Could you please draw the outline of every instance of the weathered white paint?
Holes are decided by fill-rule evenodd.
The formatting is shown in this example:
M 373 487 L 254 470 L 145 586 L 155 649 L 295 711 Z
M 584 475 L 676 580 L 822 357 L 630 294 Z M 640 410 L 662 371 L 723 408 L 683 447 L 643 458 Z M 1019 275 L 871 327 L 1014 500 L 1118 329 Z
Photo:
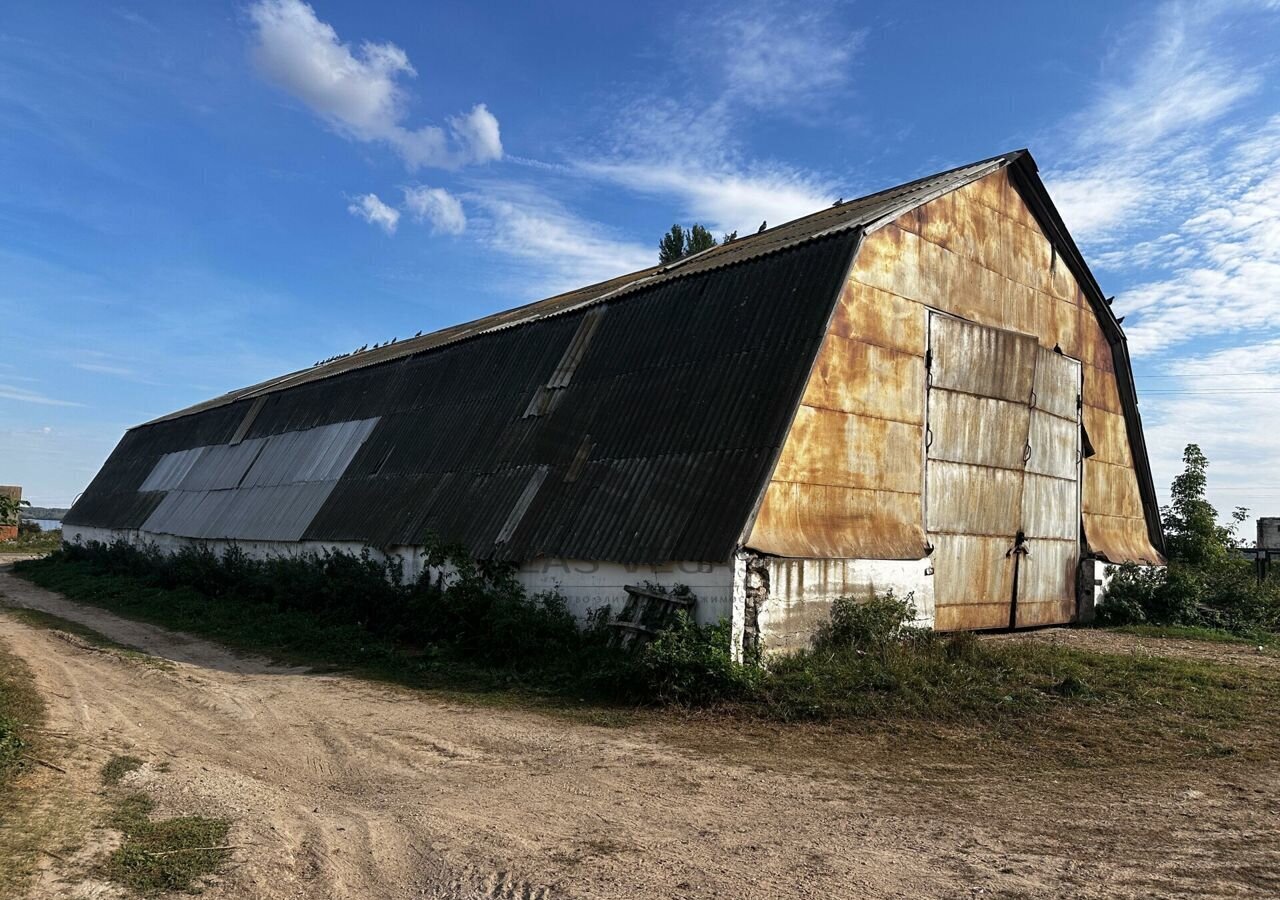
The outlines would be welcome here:
M 546 558 L 528 561 L 519 566 L 514 576 L 530 595 L 553 590 L 563 596 L 573 616 L 583 621 L 591 610 L 607 605 L 619 613 L 627 601 L 625 585 L 651 582 L 668 588 L 686 584 L 698 598 L 694 616 L 700 624 L 713 624 L 723 619 L 734 620 L 734 566 L 727 564 L 676 562 L 654 565 L 630 565 L 608 562 Z M 417 579 L 426 567 L 425 548 L 409 546 L 394 547 L 384 552 L 357 542 L 291 542 L 199 540 L 142 531 L 69 526 L 63 534 L 66 540 L 78 543 L 98 542 L 109 543 L 121 539 L 137 545 L 152 544 L 168 554 L 187 546 L 203 545 L 219 555 L 234 545 L 252 558 L 290 557 L 334 551 L 357 554 L 368 548 L 374 559 L 401 558 L 405 581 Z M 433 569 L 432 575 L 449 575 L 449 570 Z M 741 643 L 741 610 L 739 614 L 738 639 Z
M 795 651 L 807 646 L 821 624 L 828 621 L 832 600 L 844 596 L 866 600 L 892 589 L 899 598 L 910 598 L 916 610 L 916 625 L 930 629 L 934 623 L 934 583 L 930 560 L 802 559 L 773 558 L 765 560 L 769 575 L 769 595 L 758 611 L 760 638 L 766 653 Z
M 121 539 L 138 546 L 153 545 L 167 553 L 173 553 L 186 546 L 203 546 L 220 556 L 233 545 L 253 559 L 318 555 L 327 551 L 358 554 L 367 549 L 375 560 L 400 559 L 403 565 L 403 574 L 406 581 L 417 579 L 425 564 L 422 548 L 407 546 L 399 546 L 380 551 L 358 542 L 278 541 L 239 541 L 195 539 L 160 533 L 147 532 L 136 529 L 111 529 L 83 526 L 65 526 L 63 536 L 66 541 L 83 544 L 95 541 L 108 544 Z
M 725 563 L 674 562 L 655 565 L 541 558 L 522 563 L 515 576 L 530 594 L 554 590 L 564 597 L 571 612 L 579 619 L 584 619 L 591 610 L 604 606 L 610 606 L 616 614 L 626 603 L 625 585 L 649 582 L 670 588 L 679 585 L 687 585 L 697 597 L 694 617 L 701 624 L 713 624 L 723 619 L 733 621 L 735 581 L 733 565 Z

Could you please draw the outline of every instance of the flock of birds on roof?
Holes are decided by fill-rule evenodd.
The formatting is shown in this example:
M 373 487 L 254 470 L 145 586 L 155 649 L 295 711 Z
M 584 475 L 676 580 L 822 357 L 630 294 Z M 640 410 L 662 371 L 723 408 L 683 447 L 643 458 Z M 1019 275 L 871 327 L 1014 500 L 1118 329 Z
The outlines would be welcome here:
M 367 352 L 390 346 L 398 342 L 398 338 L 394 337 L 388 341 L 371 345 L 366 344 L 349 352 L 337 354 L 322 360 L 317 361 L 312 365 L 315 367 L 325 365 L 338 360 L 346 358 L 365 352 Z M 414 338 L 421 337 L 423 333 L 421 330 L 415 333 Z
M 371 346 L 367 344 L 346 353 L 337 354 L 328 358 L 316 361 L 314 367 L 321 366 L 368 351 L 374 350 L 397 343 L 398 339 L 393 337 L 390 341 L 380 344 L 376 343 Z M 737 230 L 725 236 L 725 244 L 737 239 Z M 767 228 L 767 220 L 761 222 L 757 234 L 764 232 Z M 833 205 L 837 207 L 843 204 L 843 198 L 839 198 Z M 418 331 L 414 336 L 416 338 L 422 336 L 422 331 Z

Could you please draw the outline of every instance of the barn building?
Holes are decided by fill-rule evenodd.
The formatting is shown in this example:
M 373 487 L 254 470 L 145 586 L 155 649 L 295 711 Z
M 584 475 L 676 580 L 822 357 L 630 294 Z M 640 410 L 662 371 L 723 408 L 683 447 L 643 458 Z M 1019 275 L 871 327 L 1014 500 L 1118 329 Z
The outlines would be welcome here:
M 698 596 L 698 619 L 731 619 L 735 635 L 778 651 L 806 643 L 836 595 L 911 594 L 922 622 L 941 630 L 1009 628 L 1069 622 L 1088 615 L 1105 564 L 1162 562 L 1161 530 L 1124 334 L 1043 186 L 1029 152 L 1016 151 L 850 201 L 693 256 L 420 337 L 345 356 L 210 400 L 130 429 L 63 521 L 69 539 L 236 545 L 260 554 L 368 547 L 402 557 L 413 575 L 433 536 L 483 558 L 509 561 L 530 590 L 558 588 L 576 612 L 623 601 L 626 583 L 688 584 Z

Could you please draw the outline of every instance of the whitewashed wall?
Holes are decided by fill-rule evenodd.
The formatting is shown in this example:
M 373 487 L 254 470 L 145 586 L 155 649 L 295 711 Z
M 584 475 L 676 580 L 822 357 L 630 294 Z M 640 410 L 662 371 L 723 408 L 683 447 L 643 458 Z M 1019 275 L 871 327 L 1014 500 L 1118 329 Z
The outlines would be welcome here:
M 580 560 L 538 559 L 523 563 L 516 576 L 529 593 L 556 590 L 564 597 L 574 615 L 581 619 L 592 609 L 608 604 L 616 612 L 621 610 L 626 601 L 625 585 L 651 582 L 667 587 L 686 584 L 698 598 L 694 616 L 702 624 L 713 624 L 722 619 L 733 620 L 734 569 L 732 565 L 689 562 L 675 562 L 656 565 L 636 565 Z
M 582 560 L 540 559 L 523 563 L 516 572 L 517 581 L 531 594 L 549 591 L 560 592 L 574 616 L 583 620 L 592 609 L 608 605 L 617 613 L 626 603 L 625 585 L 649 582 L 665 586 L 687 585 L 699 599 L 694 614 L 699 623 L 710 624 L 733 617 L 733 567 L 728 564 L 677 562 L 655 565 L 632 565 Z M 71 526 L 64 531 L 64 540 L 82 543 L 97 541 L 107 544 L 120 538 L 136 544 L 153 544 L 168 553 L 190 544 L 202 544 L 219 555 L 233 544 L 254 559 L 315 554 L 328 550 L 359 554 L 366 546 L 357 542 L 289 542 L 198 540 L 148 532 Z M 385 553 L 369 548 L 375 559 L 399 556 L 403 560 L 405 580 L 416 579 L 426 566 L 422 548 L 406 546 L 392 548 Z
M 807 646 L 820 625 L 828 621 L 832 600 L 842 596 L 867 599 L 891 589 L 901 599 L 910 595 L 917 612 L 916 625 L 932 628 L 934 621 L 934 581 L 929 560 L 790 559 L 786 558 L 765 559 L 769 580 L 769 597 L 759 608 L 757 616 L 760 638 L 766 653 L 795 651 Z

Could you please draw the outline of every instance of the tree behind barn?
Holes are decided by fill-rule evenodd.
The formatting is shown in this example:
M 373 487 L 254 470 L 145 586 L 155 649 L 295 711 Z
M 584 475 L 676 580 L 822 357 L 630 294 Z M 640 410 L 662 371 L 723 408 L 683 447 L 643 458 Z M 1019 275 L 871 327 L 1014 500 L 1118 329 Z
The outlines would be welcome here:
M 679 224 L 674 224 L 659 242 L 659 265 L 666 265 L 691 255 L 717 246 L 718 242 L 704 226 L 696 223 L 687 230 Z

